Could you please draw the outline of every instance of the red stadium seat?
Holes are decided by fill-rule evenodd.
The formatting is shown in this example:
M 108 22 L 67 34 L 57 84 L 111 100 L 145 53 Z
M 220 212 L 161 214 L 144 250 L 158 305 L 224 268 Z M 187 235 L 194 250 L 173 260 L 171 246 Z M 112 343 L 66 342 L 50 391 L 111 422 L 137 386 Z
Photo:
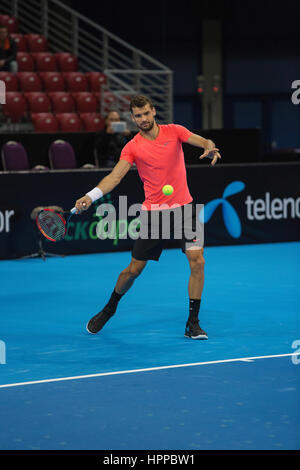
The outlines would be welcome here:
M 9 34 L 14 33 L 18 33 L 18 21 L 15 17 L 7 15 L 0 15 L 0 24 L 6 26 Z
M 63 75 L 59 72 L 40 72 L 39 75 L 42 81 L 44 89 L 47 92 L 54 92 L 61 91 L 59 92 L 65 91 L 65 83 Z
M 104 103 L 110 107 L 111 106 L 115 104 L 118 104 L 118 106 L 120 105 L 115 97 L 111 92 L 108 91 L 100 93 L 101 92 L 93 92 L 93 93 L 97 100 L 98 104 L 98 108 L 103 115 L 103 113 L 101 110 L 102 101 L 102 97 L 104 97 Z
M 17 55 L 18 70 L 19 72 L 26 71 L 35 71 L 35 65 L 32 57 L 30 53 L 26 52 L 18 52 Z
M 29 52 L 33 53 L 42 52 L 47 52 L 48 50 L 48 42 L 45 36 L 44 36 L 40 34 L 27 34 L 23 37 L 25 37 L 27 44 Z
M 98 109 L 100 109 L 101 103 L 101 93 L 99 92 L 93 92 L 94 95 L 97 101 L 98 105 Z
M 28 52 L 27 43 L 26 39 L 25 39 L 24 35 L 23 35 L 19 33 L 13 33 L 9 35 L 16 41 L 17 47 L 18 52 Z
M 81 131 L 82 127 L 82 122 L 79 115 L 75 113 L 63 113 L 59 114 L 56 114 L 56 118 L 59 124 L 60 131 L 67 132 L 77 132 Z
M 16 74 L 19 81 L 21 91 L 26 92 L 41 91 L 42 89 L 42 83 L 38 74 L 34 72 L 19 72 Z
M 88 80 L 89 90 L 95 92 L 100 92 L 101 90 L 101 86 L 107 82 L 107 78 L 105 74 L 98 72 L 88 72 L 85 74 Z
M 104 97 L 104 102 L 110 105 L 112 105 L 117 102 L 117 98 L 109 91 L 106 91 L 103 93 Z
M 30 114 L 35 113 L 47 113 L 51 112 L 51 104 L 50 100 L 46 94 L 42 92 L 31 92 L 27 93 L 24 93 L 28 106 L 28 110 Z
M 72 97 L 73 96 L 75 100 L 77 113 L 94 113 L 99 111 L 99 108 L 97 100 L 93 93 L 89 92 L 75 92 L 77 93 L 72 93 Z
M 21 92 L 6 92 L 6 104 L 2 104 L 2 111 L 5 117 L 9 119 L 13 122 L 18 122 L 27 115 L 27 104 L 25 98 Z
M 31 113 L 31 118 L 34 125 L 35 132 L 57 132 L 59 128 L 58 127 L 58 123 L 55 116 L 51 113 L 33 113 L 32 115 Z
M 34 52 L 36 53 L 31 53 L 32 57 L 33 57 L 36 69 L 39 72 L 53 72 L 57 71 L 57 65 L 55 57 L 55 55 L 49 52 Z
M 74 92 L 87 91 L 87 80 L 84 73 L 78 72 L 65 72 L 67 73 L 63 73 L 67 88 L 68 91 Z
M 49 92 L 48 95 L 51 101 L 52 105 L 53 112 L 54 114 L 61 113 L 71 113 L 75 110 L 75 105 L 74 100 L 70 92 Z
M 4 81 L 6 86 L 6 92 L 13 91 L 18 91 L 19 87 L 19 83 L 17 78 L 16 75 L 10 72 L 2 71 L 0 71 L 0 80 Z
M 55 53 L 55 57 L 58 65 L 58 69 L 62 72 L 76 72 L 78 67 L 78 60 L 76 56 L 70 53 L 65 52 Z
M 83 123 L 84 129 L 85 131 L 92 132 L 96 132 L 104 129 L 105 125 L 105 120 L 100 114 L 96 113 L 83 113 L 79 115 Z

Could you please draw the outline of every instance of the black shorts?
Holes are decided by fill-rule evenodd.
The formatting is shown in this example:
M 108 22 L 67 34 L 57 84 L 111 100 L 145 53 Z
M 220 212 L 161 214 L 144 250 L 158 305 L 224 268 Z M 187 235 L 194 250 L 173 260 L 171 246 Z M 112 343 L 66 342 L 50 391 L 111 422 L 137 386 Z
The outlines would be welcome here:
M 203 228 L 198 222 L 195 204 L 191 203 L 172 209 L 146 211 L 142 210 L 140 216 L 141 225 L 140 226 L 140 236 L 135 242 L 132 251 L 133 258 L 140 260 L 153 260 L 158 261 L 167 240 L 179 240 L 183 254 L 188 248 L 196 246 L 203 247 L 204 240 L 203 235 Z

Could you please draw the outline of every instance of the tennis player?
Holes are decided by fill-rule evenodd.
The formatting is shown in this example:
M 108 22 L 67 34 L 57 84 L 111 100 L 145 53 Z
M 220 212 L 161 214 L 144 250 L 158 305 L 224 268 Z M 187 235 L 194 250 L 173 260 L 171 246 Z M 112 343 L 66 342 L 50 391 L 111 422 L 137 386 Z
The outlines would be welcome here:
M 213 142 L 193 133 L 181 125 L 170 124 L 166 125 L 160 125 L 155 121 L 156 111 L 151 99 L 142 95 L 136 95 L 131 101 L 130 108 L 132 117 L 139 130 L 135 137 L 125 145 L 121 153 L 120 159 L 109 174 L 102 179 L 96 187 L 75 202 L 78 211 L 87 210 L 93 202 L 114 189 L 124 177 L 135 162 L 140 177 L 144 185 L 145 198 L 141 210 L 141 224 L 147 224 L 148 233 L 152 233 L 153 227 L 159 230 L 159 236 L 147 238 L 141 236 L 134 243 L 130 264 L 120 274 L 111 297 L 103 309 L 88 322 L 87 331 L 93 334 L 99 332 L 116 311 L 119 301 L 142 272 L 149 260 L 159 260 L 165 241 L 162 235 L 162 211 L 175 206 L 177 212 L 171 220 L 171 229 L 174 233 L 178 213 L 191 204 L 193 209 L 188 221 L 184 216 L 184 226 L 195 227 L 196 212 L 187 183 L 186 172 L 182 143 L 185 142 L 205 150 L 199 159 L 207 157 L 211 159 L 211 165 L 215 165 L 221 157 L 218 150 Z M 185 329 L 185 336 L 194 339 L 207 339 L 207 333 L 200 327 L 199 320 L 200 303 L 204 284 L 204 266 L 203 245 L 191 237 L 195 237 L 193 230 L 185 230 L 182 236 L 181 243 L 182 252 L 186 254 L 190 267 L 190 275 L 188 283 L 189 311 Z M 174 189 L 173 193 L 167 196 L 161 191 L 165 184 L 171 185 Z

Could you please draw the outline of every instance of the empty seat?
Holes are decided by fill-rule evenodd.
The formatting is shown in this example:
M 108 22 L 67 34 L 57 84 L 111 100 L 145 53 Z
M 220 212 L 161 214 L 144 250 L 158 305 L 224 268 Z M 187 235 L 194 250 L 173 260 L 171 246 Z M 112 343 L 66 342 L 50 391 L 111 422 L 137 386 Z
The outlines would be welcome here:
M 103 96 L 104 100 L 104 102 L 110 106 L 117 103 L 118 100 L 117 99 L 113 93 L 109 91 L 106 91 L 102 93 L 101 96 Z
M 24 146 L 20 142 L 14 141 L 8 141 L 3 145 L 1 154 L 2 158 L 2 163 L 4 171 L 25 171 L 30 169 L 30 164 L 27 152 Z M 49 169 L 42 165 L 36 165 L 31 169 L 36 170 Z
M 57 71 L 57 65 L 55 57 L 55 55 L 49 52 L 34 52 L 36 53 L 31 53 L 32 56 L 35 64 L 36 70 L 39 72 L 53 72 Z
M 57 132 L 58 130 L 58 123 L 55 116 L 51 113 L 33 113 L 32 115 L 31 113 L 31 118 L 34 125 L 35 132 Z
M 75 100 L 77 113 L 89 113 L 98 112 L 99 108 L 97 100 L 93 93 L 89 92 L 77 92 L 72 94 Z
M 50 146 L 49 151 L 49 155 L 50 167 L 53 169 L 75 169 L 77 166 L 75 154 L 73 147 L 67 142 L 63 140 L 55 140 Z
M 98 103 L 98 107 L 101 113 L 105 112 L 101 109 L 102 102 L 102 98 L 104 102 L 104 109 L 107 108 L 108 108 L 114 105 L 118 105 L 119 106 L 120 104 L 115 96 L 109 91 L 102 91 L 101 93 L 99 92 L 93 92 L 94 96 L 95 96 Z
M 100 110 L 101 104 L 101 93 L 99 92 L 93 92 L 94 95 L 97 101 L 98 107 L 99 111 Z
M 87 85 L 87 80 L 84 73 L 79 72 L 67 72 L 63 74 L 68 92 L 69 91 L 74 92 L 87 91 L 88 83 Z
M 76 56 L 70 53 L 66 52 L 59 52 L 61 53 L 56 53 L 55 56 L 57 62 L 58 68 L 61 72 L 76 72 L 78 67 L 78 60 Z
M 2 104 L 2 110 L 5 117 L 9 119 L 14 123 L 19 122 L 22 118 L 26 116 L 27 112 L 27 104 L 25 98 L 21 92 L 6 92 L 6 104 Z
M 14 16 L 4 15 L 0 15 L 0 24 L 6 26 L 9 34 L 14 33 L 18 33 L 18 20 Z
M 19 33 L 13 33 L 9 35 L 13 38 L 17 45 L 17 48 L 18 52 L 28 52 L 27 43 L 26 39 L 25 39 L 24 35 L 23 35 Z
M 13 91 L 18 91 L 19 87 L 19 83 L 17 78 L 16 75 L 10 72 L 4 71 L 0 71 L 0 80 L 4 81 L 5 83 L 6 88 L 6 92 Z
M 39 75 L 42 81 L 44 89 L 47 92 L 51 92 L 64 91 L 65 89 L 65 83 L 63 75 L 59 72 L 40 72 Z
M 32 57 L 30 53 L 26 52 L 18 52 L 17 55 L 18 70 L 19 72 L 26 71 L 35 71 L 35 65 Z
M 3 167 L 4 171 L 17 171 L 28 170 L 30 169 L 28 156 L 26 151 L 24 147 L 21 143 L 14 141 L 8 141 L 3 145 L 1 153 Z
M 74 99 L 73 98 L 70 92 L 49 92 L 48 95 L 51 101 L 52 105 L 52 109 L 54 114 L 59 113 L 69 113 L 74 111 L 75 107 Z
M 23 94 L 25 96 L 28 106 L 28 110 L 30 114 L 33 113 L 47 113 L 51 111 L 51 104 L 50 100 L 47 95 L 43 92 L 31 92 Z
M 21 91 L 26 92 L 37 91 L 41 91 L 42 89 L 42 83 L 38 74 L 34 72 L 19 72 L 16 74 L 19 81 L 20 89 Z
M 27 44 L 27 45 L 29 52 L 33 53 L 40 52 L 47 52 L 48 50 L 48 42 L 45 36 L 44 36 L 40 34 L 27 34 L 23 37 L 25 37 Z
M 95 92 L 100 92 L 101 90 L 101 86 L 107 82 L 107 78 L 105 74 L 98 72 L 88 72 L 85 74 L 88 82 L 89 90 Z
M 104 129 L 105 125 L 105 119 L 98 113 L 83 113 L 79 115 L 83 123 L 84 130 L 88 132 L 97 132 Z
M 82 122 L 79 115 L 75 113 L 58 113 L 60 114 L 56 114 L 56 118 L 59 124 L 59 129 L 64 132 L 77 132 L 81 131 L 82 127 Z

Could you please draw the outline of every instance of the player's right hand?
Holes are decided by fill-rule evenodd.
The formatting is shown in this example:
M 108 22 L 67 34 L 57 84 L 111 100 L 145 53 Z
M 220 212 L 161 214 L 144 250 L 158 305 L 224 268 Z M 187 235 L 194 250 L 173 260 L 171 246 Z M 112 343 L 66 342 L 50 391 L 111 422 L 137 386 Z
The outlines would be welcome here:
M 86 210 L 91 206 L 92 202 L 91 198 L 89 196 L 85 195 L 77 200 L 75 206 L 79 213 L 84 210 Z

